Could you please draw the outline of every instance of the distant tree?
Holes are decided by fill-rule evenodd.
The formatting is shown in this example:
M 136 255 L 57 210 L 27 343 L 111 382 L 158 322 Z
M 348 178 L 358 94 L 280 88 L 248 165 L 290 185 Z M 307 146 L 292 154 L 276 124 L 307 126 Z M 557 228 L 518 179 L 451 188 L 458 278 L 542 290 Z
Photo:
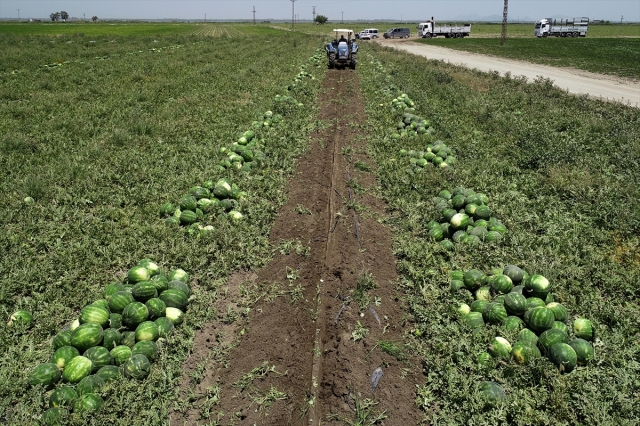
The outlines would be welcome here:
M 315 22 L 321 25 L 324 25 L 327 21 L 328 23 L 328 17 L 327 17 L 323 15 L 317 15 L 315 19 Z
M 60 19 L 62 19 L 64 21 L 68 20 L 69 16 L 69 14 L 65 11 L 59 11 Z
M 93 16 L 92 19 L 93 22 L 97 22 L 98 21 L 98 17 L 97 16 Z
M 50 13 L 50 17 L 53 22 L 58 21 L 60 18 L 60 12 Z

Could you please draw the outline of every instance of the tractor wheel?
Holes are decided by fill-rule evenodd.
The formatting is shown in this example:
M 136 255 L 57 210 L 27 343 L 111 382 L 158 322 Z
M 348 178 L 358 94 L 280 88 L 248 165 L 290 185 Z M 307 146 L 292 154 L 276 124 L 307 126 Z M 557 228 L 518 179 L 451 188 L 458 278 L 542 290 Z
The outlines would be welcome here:
M 335 53 L 329 53 L 329 67 L 330 69 L 334 69 L 336 66 L 336 57 Z

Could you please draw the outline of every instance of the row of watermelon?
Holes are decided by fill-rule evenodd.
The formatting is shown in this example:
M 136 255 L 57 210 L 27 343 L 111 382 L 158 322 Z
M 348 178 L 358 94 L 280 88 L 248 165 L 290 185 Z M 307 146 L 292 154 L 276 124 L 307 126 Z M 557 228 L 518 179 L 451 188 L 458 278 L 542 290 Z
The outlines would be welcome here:
M 406 170 L 408 174 L 412 174 L 422 172 L 425 167 L 435 167 L 446 168 L 456 163 L 457 160 L 453 157 L 451 149 L 443 142 L 439 140 L 432 144 L 428 144 L 426 147 L 426 151 L 420 151 L 400 149 L 399 154 L 405 157 L 409 157 L 409 166 Z
M 52 339 L 53 354 L 50 361 L 35 368 L 30 377 L 30 385 L 48 388 L 57 387 L 49 396 L 49 409 L 44 415 L 45 423 L 55 423 L 71 409 L 75 411 L 89 411 L 98 409 L 104 404 L 99 390 L 107 381 L 116 380 L 123 376 L 135 379 L 145 379 L 150 372 L 151 363 L 159 357 L 158 344 L 171 335 L 175 326 L 182 323 L 190 294 L 187 274 L 182 268 L 166 273 L 151 259 L 144 259 L 130 269 L 122 283 L 109 284 L 104 291 L 103 297 L 84 307 L 80 312 L 79 317 Z
M 569 340 L 570 330 L 566 323 L 570 316 L 566 308 L 554 300 L 551 283 L 543 275 L 531 275 L 515 265 L 508 265 L 502 270 L 496 270 L 489 276 L 477 270 L 451 272 L 451 291 L 456 292 L 462 289 L 472 292 L 476 298 L 470 306 L 464 303 L 458 309 L 464 324 L 474 329 L 487 324 L 497 325 L 505 330 L 518 331 L 517 343 L 513 346 L 503 337 L 496 337 L 489 346 L 488 353 L 479 354 L 478 362 L 485 365 L 491 356 L 511 359 L 520 364 L 528 364 L 532 359 L 545 355 L 563 372 L 571 372 L 578 365 L 585 365 L 594 358 L 594 347 L 589 343 L 594 337 L 593 325 L 588 319 L 576 318 L 573 323 L 573 340 Z
M 435 209 L 441 214 L 438 221 L 432 220 L 425 225 L 431 239 L 448 250 L 453 249 L 453 242 L 476 245 L 482 242 L 494 242 L 500 240 L 507 229 L 498 219 L 493 216 L 493 212 L 488 206 L 489 198 L 485 195 L 463 187 L 457 187 L 451 191 L 443 189 L 433 200 Z
M 161 206 L 159 212 L 161 218 L 165 218 L 165 224 L 170 226 L 185 225 L 195 232 L 204 233 L 213 231 L 213 225 L 202 226 L 200 223 L 206 215 L 217 212 L 225 212 L 231 220 L 236 221 L 242 220 L 243 216 L 239 211 L 239 203 L 247 198 L 247 193 L 238 189 L 237 185 L 233 184 L 225 177 L 215 182 L 211 180 L 205 182 L 200 186 L 195 186 L 190 189 L 188 194 L 183 197 L 177 206 L 167 202 Z

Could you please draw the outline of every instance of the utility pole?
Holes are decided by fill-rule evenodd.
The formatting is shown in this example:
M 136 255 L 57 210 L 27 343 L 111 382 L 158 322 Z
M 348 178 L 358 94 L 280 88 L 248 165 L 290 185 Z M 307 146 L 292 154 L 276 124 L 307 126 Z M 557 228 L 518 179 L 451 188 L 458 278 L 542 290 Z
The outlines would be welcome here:
M 295 22 L 295 11 L 294 7 L 295 3 L 296 0 L 290 0 L 292 3 L 292 28 L 294 28 Z
M 256 13 L 255 6 L 253 6 L 253 25 L 256 25 L 256 21 L 255 16 Z
M 206 12 L 204 15 L 204 21 L 206 24 Z
M 620 21 L 622 25 L 623 21 L 623 15 L 621 15 L 621 21 Z
M 20 9 L 17 9 L 18 13 L 18 21 L 20 21 Z
M 507 28 L 508 5 L 508 0 L 504 0 L 503 19 L 502 24 L 501 45 L 502 46 L 504 46 L 506 42 Z
M 317 12 L 315 10 L 316 6 L 312 6 L 313 10 L 313 23 L 315 23 L 316 13 Z
M 344 23 L 344 19 L 343 18 L 344 12 L 343 11 L 341 12 L 342 16 L 341 23 L 343 24 Z

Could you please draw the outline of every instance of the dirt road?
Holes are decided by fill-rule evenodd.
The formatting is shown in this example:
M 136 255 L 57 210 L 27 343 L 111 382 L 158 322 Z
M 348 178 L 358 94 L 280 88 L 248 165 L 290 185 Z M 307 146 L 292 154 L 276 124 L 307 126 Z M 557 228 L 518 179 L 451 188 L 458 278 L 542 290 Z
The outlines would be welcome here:
M 562 89 L 574 94 L 586 94 L 593 97 L 617 101 L 639 108 L 640 104 L 640 82 L 635 82 L 616 77 L 597 74 L 571 68 L 560 68 L 503 58 L 478 54 L 422 44 L 409 41 L 380 40 L 380 44 L 402 50 L 431 59 L 440 60 L 454 64 L 485 71 L 497 71 L 502 75 L 509 72 L 514 76 L 525 76 L 531 82 L 539 76 L 553 80 L 555 85 Z

